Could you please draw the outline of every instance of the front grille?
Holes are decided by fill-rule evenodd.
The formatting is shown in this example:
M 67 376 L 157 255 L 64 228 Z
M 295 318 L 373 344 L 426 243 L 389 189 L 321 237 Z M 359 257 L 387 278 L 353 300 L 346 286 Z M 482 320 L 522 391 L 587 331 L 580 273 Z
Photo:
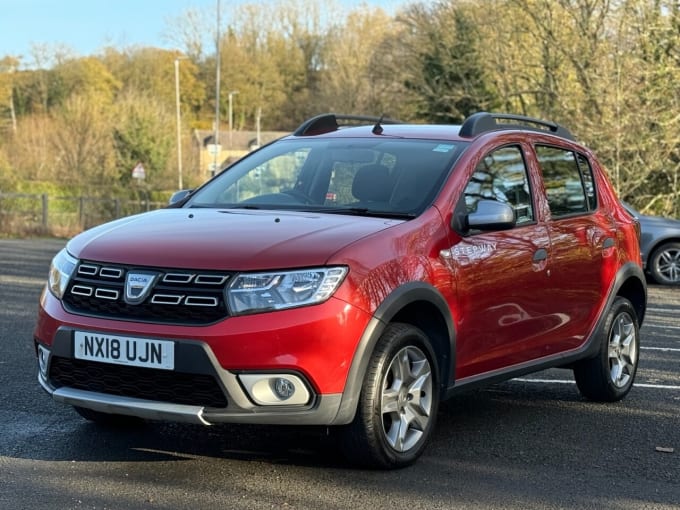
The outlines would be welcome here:
M 82 315 L 149 322 L 195 325 L 213 323 L 228 316 L 224 293 L 230 274 L 218 272 L 181 270 L 164 268 L 137 267 L 81 261 L 71 280 L 64 296 L 64 303 L 70 312 Z M 126 299 L 126 279 L 128 274 L 139 272 L 154 278 L 154 282 L 148 294 L 140 303 L 137 299 Z
M 183 373 L 154 369 L 101 363 L 53 356 L 50 361 L 49 378 L 51 384 L 57 388 L 66 387 L 121 396 L 179 404 L 220 408 L 227 408 L 227 400 L 215 378 L 211 375 Z

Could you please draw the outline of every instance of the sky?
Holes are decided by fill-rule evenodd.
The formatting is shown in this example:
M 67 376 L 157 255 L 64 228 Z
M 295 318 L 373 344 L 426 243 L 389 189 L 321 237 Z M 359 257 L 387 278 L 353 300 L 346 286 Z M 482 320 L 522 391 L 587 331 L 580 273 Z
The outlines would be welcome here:
M 217 0 L 0 0 L 0 58 L 7 56 L 21 56 L 22 65 L 28 66 L 32 58 L 32 47 L 36 45 L 66 46 L 78 56 L 91 55 L 108 46 L 119 48 L 134 46 L 150 46 L 175 50 L 176 44 L 169 41 L 166 35 L 169 20 L 175 19 L 190 9 L 196 9 L 217 12 Z M 382 7 L 388 12 L 393 12 L 404 0 L 339 0 L 340 5 L 363 4 Z M 243 0 L 220 0 L 221 11 L 225 12 L 237 3 L 247 3 Z M 269 0 L 250 0 L 254 4 L 266 4 Z

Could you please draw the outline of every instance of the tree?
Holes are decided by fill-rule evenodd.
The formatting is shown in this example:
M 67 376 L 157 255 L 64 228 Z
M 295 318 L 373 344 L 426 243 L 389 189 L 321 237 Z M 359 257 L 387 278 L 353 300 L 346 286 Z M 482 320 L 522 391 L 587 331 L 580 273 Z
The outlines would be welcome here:
M 182 49 L 184 54 L 193 62 L 199 62 L 204 60 L 205 56 L 205 48 L 206 34 L 211 34 L 214 42 L 214 12 L 209 13 L 195 8 L 185 10 L 180 16 L 168 20 L 165 34 L 165 38 L 170 41 L 176 43 L 177 47 Z
M 333 0 L 277 0 L 264 5 L 251 3 L 225 7 L 220 42 L 220 117 L 224 125 L 232 93 L 234 129 L 252 129 L 261 117 L 263 129 L 293 130 L 303 119 L 322 112 L 385 114 L 406 120 L 457 123 L 478 110 L 498 110 L 550 119 L 568 126 L 579 139 L 594 149 L 608 169 L 620 195 L 644 211 L 680 215 L 680 97 L 676 89 L 680 79 L 680 4 L 675 0 L 441 0 L 408 4 L 394 16 L 363 6 L 341 11 Z M 0 138 L 0 151 L 13 174 L 25 179 L 70 179 L 74 182 L 128 182 L 131 168 L 141 160 L 149 171 L 148 185 L 165 188 L 175 180 L 175 59 L 180 58 L 180 91 L 183 126 L 212 127 L 215 110 L 216 50 L 208 43 L 215 35 L 215 13 L 211 7 L 203 12 L 192 10 L 169 25 L 169 36 L 184 52 L 151 48 L 105 48 L 99 56 L 76 58 L 65 46 L 33 46 L 28 67 L 19 68 L 17 59 L 0 59 L 0 126 L 10 127 L 14 107 L 18 136 Z M 98 147 L 103 154 L 99 160 L 94 154 Z
M 199 111 L 205 100 L 205 85 L 198 80 L 198 68 L 195 63 L 176 51 L 170 51 L 153 48 L 132 48 L 121 53 L 111 49 L 107 50 L 103 59 L 104 64 L 121 84 L 122 97 L 127 97 L 131 94 L 139 94 L 153 96 L 168 109 L 174 108 L 176 99 L 175 80 L 175 59 L 182 59 L 179 67 L 181 88 L 180 93 L 180 99 L 189 112 Z
M 678 80 L 678 59 L 677 3 L 657 0 L 501 0 L 487 3 L 486 25 L 482 23 L 485 45 L 484 58 L 494 66 L 490 71 L 506 109 L 555 120 L 570 126 L 578 138 L 596 150 L 610 172 L 620 196 L 642 208 L 651 203 L 677 204 L 678 142 L 678 100 L 672 84 Z M 658 206 L 657 212 L 669 212 L 668 206 Z
M 475 4 L 449 1 L 437 3 L 431 6 L 423 3 L 412 5 L 398 16 L 396 20 L 404 26 L 394 44 L 393 54 L 400 58 L 391 62 L 393 77 L 399 77 L 403 85 L 405 99 L 411 106 L 413 114 L 417 118 L 437 123 L 459 122 L 470 114 L 481 109 L 491 109 L 497 102 L 497 96 L 491 86 L 492 82 L 480 58 L 480 33 L 473 16 Z
M 53 115 L 54 121 L 49 138 L 58 156 L 54 164 L 54 172 L 52 178 L 64 183 L 77 186 L 81 189 L 89 188 L 90 192 L 98 188 L 115 183 L 115 170 L 110 127 L 113 123 L 109 108 L 105 105 L 97 105 L 89 95 L 73 95 L 66 100 L 63 108 Z
M 147 171 L 147 184 L 155 189 L 168 189 L 175 180 L 170 165 L 176 163 L 172 158 L 175 146 L 174 129 L 174 114 L 172 110 L 165 107 L 160 99 L 143 93 L 129 92 L 116 103 L 114 114 L 117 121 L 113 130 L 113 138 L 116 155 L 116 174 L 119 182 L 127 186 L 132 181 L 131 172 L 137 163 L 142 163 Z
M 680 217 L 680 114 L 680 99 L 676 91 L 680 78 L 680 4 L 673 1 L 635 1 L 631 0 L 622 5 L 622 14 L 625 20 L 621 25 L 618 61 L 622 62 L 618 76 L 621 82 L 619 95 L 623 98 L 619 116 L 627 125 L 618 134 L 616 173 L 621 186 L 621 194 L 644 210 Z
M 393 113 L 387 110 L 389 102 L 384 100 L 385 89 L 378 77 L 373 75 L 375 61 L 386 57 L 373 49 L 379 48 L 385 39 L 392 36 L 396 28 L 391 18 L 381 9 L 371 9 L 364 7 L 350 12 L 347 16 L 332 27 L 327 36 L 325 59 L 320 78 L 318 92 L 325 110 L 343 113 L 359 113 L 370 112 L 374 114 Z M 342 37 L 334 36 L 342 33 Z
M 56 66 L 52 69 L 55 84 L 52 102 L 54 104 L 62 104 L 73 96 L 85 97 L 94 104 L 105 105 L 111 104 L 122 85 L 113 75 L 101 60 L 95 57 L 84 57 L 86 58 L 70 59 Z
M 17 131 L 16 114 L 14 96 L 14 74 L 21 61 L 15 57 L 7 56 L 0 60 L 0 130 L 6 123 L 13 132 Z

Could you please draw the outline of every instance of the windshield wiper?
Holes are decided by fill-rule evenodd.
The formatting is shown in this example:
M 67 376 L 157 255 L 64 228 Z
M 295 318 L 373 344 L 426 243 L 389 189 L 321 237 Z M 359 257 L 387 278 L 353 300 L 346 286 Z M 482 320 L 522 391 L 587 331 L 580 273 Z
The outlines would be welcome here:
M 415 218 L 417 215 L 413 213 L 378 210 L 362 207 L 346 207 L 304 206 L 300 205 L 296 206 L 275 206 L 267 204 L 258 205 L 250 204 L 200 204 L 189 206 L 192 208 L 210 208 L 219 209 L 226 213 L 229 209 L 254 210 L 271 210 L 290 211 L 353 215 L 358 216 L 377 217 L 381 217 L 393 219 L 402 219 L 406 220 Z
M 262 209 L 262 207 L 257 205 L 249 204 L 232 204 L 225 208 L 232 209 L 241 209 L 254 210 L 258 210 Z
M 222 210 L 227 209 L 241 209 L 258 210 L 263 208 L 257 205 L 247 204 L 220 204 L 216 203 L 214 204 L 193 204 L 188 207 L 191 208 L 199 208 L 218 209 Z
M 376 210 L 363 207 L 339 207 L 335 208 L 323 207 L 314 210 L 315 211 L 332 214 L 347 214 L 359 216 L 381 217 L 399 219 L 411 219 L 416 217 L 416 215 L 412 213 L 390 211 Z

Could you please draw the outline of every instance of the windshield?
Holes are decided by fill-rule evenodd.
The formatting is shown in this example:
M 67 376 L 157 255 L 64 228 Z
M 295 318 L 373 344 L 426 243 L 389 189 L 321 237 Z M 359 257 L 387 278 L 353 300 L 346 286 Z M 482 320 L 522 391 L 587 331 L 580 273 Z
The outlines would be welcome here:
M 201 207 L 309 210 L 334 213 L 368 214 L 411 217 L 418 215 L 431 203 L 463 147 L 463 143 L 420 140 L 388 139 L 323 139 L 299 138 L 279 141 L 267 146 L 236 163 L 199 189 L 184 207 Z

